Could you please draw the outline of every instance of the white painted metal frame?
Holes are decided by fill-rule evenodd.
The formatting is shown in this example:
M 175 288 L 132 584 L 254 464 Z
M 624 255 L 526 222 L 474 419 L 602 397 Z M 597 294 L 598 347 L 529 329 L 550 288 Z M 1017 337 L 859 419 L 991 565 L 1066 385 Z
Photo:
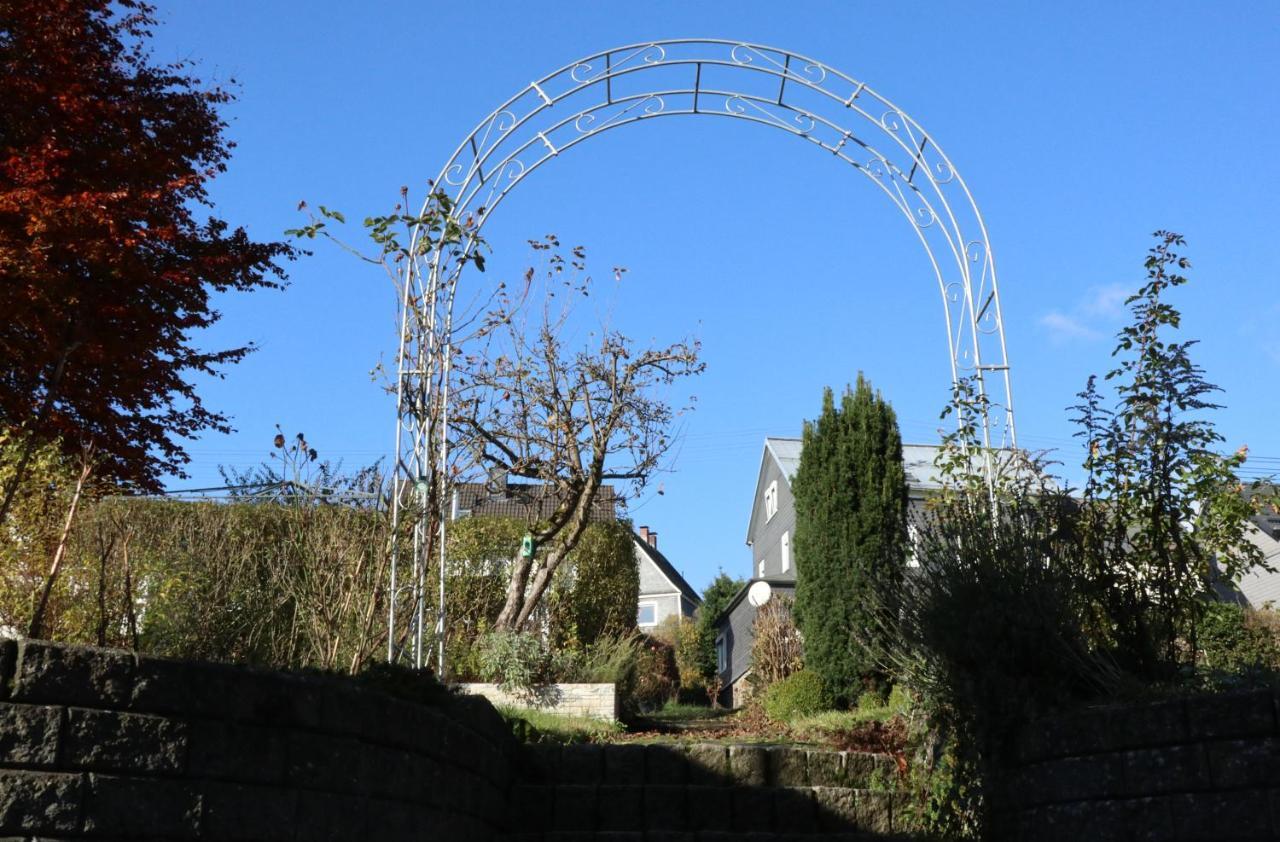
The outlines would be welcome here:
M 964 180 L 936 141 L 908 114 L 862 82 L 808 57 L 768 46 L 724 40 L 682 39 L 630 45 L 586 57 L 530 83 L 483 119 L 457 148 L 433 184 L 452 199 L 455 217 L 474 221 L 473 238 L 511 190 L 539 167 L 582 142 L 617 127 L 660 117 L 690 115 L 730 117 L 780 129 L 831 154 L 869 180 L 909 222 L 924 249 L 942 298 L 952 379 L 974 376 L 980 396 L 991 406 L 980 424 L 986 448 L 1016 446 L 1010 377 L 994 259 L 983 219 Z M 475 245 L 474 238 L 459 247 L 433 250 L 406 269 L 397 380 L 397 492 L 428 476 L 433 459 L 446 481 L 450 442 L 444 428 L 435 437 L 427 427 L 428 407 L 448 406 L 453 310 L 463 258 Z M 409 560 L 399 545 L 392 551 L 388 657 L 407 655 L 420 667 L 426 658 L 422 626 L 427 595 L 424 518 L 418 516 Z M 410 611 L 409 652 L 395 651 L 396 610 Z M 436 626 L 437 664 L 443 664 L 444 582 L 441 562 Z M 398 493 L 392 496 L 396 534 L 406 506 Z M 439 547 L 443 555 L 446 518 L 441 517 Z M 435 359 L 443 359 L 443 371 L 432 369 Z

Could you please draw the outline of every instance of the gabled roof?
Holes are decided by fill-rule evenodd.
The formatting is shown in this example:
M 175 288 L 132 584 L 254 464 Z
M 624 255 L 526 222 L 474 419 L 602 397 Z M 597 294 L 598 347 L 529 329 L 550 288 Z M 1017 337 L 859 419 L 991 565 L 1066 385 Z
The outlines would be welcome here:
M 699 605 L 702 601 L 696 590 L 690 585 L 662 553 L 633 531 L 632 538 L 635 545 L 659 570 L 663 575 L 681 594 L 695 605 Z
M 789 486 L 799 466 L 802 447 L 802 440 L 798 438 L 788 438 L 770 437 L 765 439 L 766 450 L 773 455 L 774 459 L 780 468 Z
M 453 487 L 453 502 L 451 518 L 471 516 L 512 518 L 533 522 L 549 518 L 556 508 L 557 501 L 551 487 L 540 483 L 513 483 L 504 478 L 492 483 L 456 483 Z M 590 523 L 611 522 L 618 519 L 617 510 L 620 501 L 611 485 L 604 484 L 599 487 L 589 515 Z
M 795 580 L 772 577 L 753 577 L 745 582 L 739 590 L 714 620 L 712 624 L 713 628 L 718 628 L 722 623 L 746 597 L 751 586 L 758 582 L 765 582 L 773 589 L 779 590 L 789 595 L 794 595 L 796 584 Z

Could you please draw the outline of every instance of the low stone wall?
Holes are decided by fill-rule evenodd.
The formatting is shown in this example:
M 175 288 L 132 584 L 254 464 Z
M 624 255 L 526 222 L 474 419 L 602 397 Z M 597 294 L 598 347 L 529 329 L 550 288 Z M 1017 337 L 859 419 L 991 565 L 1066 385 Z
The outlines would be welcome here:
M 442 709 L 407 702 L 337 679 L 270 673 L 220 665 L 159 660 L 122 652 L 27 641 L 0 641 L 0 837 L 135 840 L 406 840 L 441 839 L 482 842 L 504 829 L 515 747 L 501 719 L 484 700 L 459 699 Z
M 1149 704 L 1095 708 L 1070 716 L 1045 720 L 1026 730 L 1016 745 L 1016 758 L 995 795 L 998 822 L 1003 838 L 1053 842 L 1057 840 L 1269 840 L 1280 838 L 1280 699 L 1275 691 L 1262 691 L 1188 698 Z
M 460 692 L 471 695 L 482 696 L 495 705 L 528 708 L 612 721 L 617 719 L 619 714 L 615 684 L 562 683 L 542 686 L 529 693 L 503 690 L 499 685 L 487 683 L 463 683 L 455 686 Z

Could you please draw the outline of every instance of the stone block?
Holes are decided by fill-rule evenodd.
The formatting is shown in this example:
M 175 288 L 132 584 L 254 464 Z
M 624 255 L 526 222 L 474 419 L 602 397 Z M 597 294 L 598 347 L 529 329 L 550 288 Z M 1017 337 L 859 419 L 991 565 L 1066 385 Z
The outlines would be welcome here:
M 1023 796 L 1032 803 L 1050 803 L 1108 796 L 1120 791 L 1123 786 L 1123 758 L 1118 755 L 1079 758 L 1064 758 L 1048 761 L 1023 770 L 1020 774 L 1025 777 Z
M 733 829 L 737 831 L 773 831 L 773 798 L 774 792 L 773 788 L 755 787 L 733 787 Z
M 644 835 L 645 842 L 698 842 L 699 835 L 690 832 L 674 831 L 650 831 Z
M 378 798 L 417 801 L 420 794 L 424 772 L 430 777 L 432 770 L 424 768 L 427 764 L 435 765 L 432 761 L 407 751 L 364 743 L 356 746 L 360 757 L 359 779 L 360 783 L 359 791 Z
M 855 800 L 856 830 L 878 834 L 888 834 L 892 829 L 892 793 L 857 790 Z
M 63 763 L 73 768 L 105 772 L 124 772 L 181 773 L 187 766 L 188 732 L 186 723 L 161 717 L 134 713 L 69 708 L 62 746 Z
M 1206 755 L 1201 744 L 1135 750 L 1124 753 L 1124 793 L 1143 796 L 1190 791 L 1209 787 L 1209 771 Z M 1120 790 L 1075 787 L 1065 797 L 1071 798 L 1120 794 Z
M 0 639 L 0 701 L 9 697 L 17 659 L 17 641 L 10 639 Z
M 845 752 L 843 760 L 843 773 L 841 780 L 843 785 L 855 788 L 882 788 L 894 779 L 898 772 L 896 762 L 891 756 L 865 752 Z
M 778 787 L 804 787 L 809 785 L 807 766 L 807 751 L 789 746 L 777 746 L 768 749 L 768 781 L 770 785 Z
M 690 786 L 684 791 L 687 801 L 688 829 L 700 831 L 731 831 L 733 827 L 733 788 L 712 786 Z
M 1112 750 L 1176 744 L 1186 741 L 1188 737 L 1187 710 L 1183 699 L 1138 705 L 1119 705 L 1101 709 L 1106 713 L 1105 728 L 1107 739 L 1106 749 Z
M 555 795 L 553 813 L 553 829 L 557 831 L 568 831 L 591 832 L 595 830 L 596 803 L 596 787 L 592 785 L 558 785 L 555 789 Z
M 670 744 L 651 744 L 645 747 L 646 782 L 655 785 L 681 785 L 688 781 L 688 762 L 687 753 L 682 746 Z
M 1208 767 L 1214 790 L 1242 790 L 1253 787 L 1267 787 L 1280 781 L 1280 738 L 1271 737 L 1260 740 L 1232 740 L 1206 743 L 1204 747 L 1208 755 Z
M 89 787 L 84 806 L 84 831 L 90 835 L 108 837 L 182 839 L 195 838 L 200 832 L 201 796 L 190 784 L 182 781 L 147 778 L 134 778 L 89 774 Z
M 605 785 L 597 788 L 597 817 L 596 826 L 599 831 L 633 831 L 642 830 L 644 826 L 644 787 L 635 785 Z
M 695 744 L 688 748 L 689 779 L 690 783 L 703 786 L 727 785 L 729 781 L 728 768 L 728 752 L 725 746 L 713 744 Z
M 1220 840 L 1228 836 L 1234 839 L 1265 839 L 1271 831 L 1267 791 L 1259 790 L 1224 792 L 1204 792 L 1175 796 L 1170 799 L 1172 823 L 1179 840 Z
M 856 830 L 858 826 L 858 808 L 855 790 L 839 787 L 818 786 L 813 788 L 818 825 L 821 830 L 828 832 L 848 832 Z
M 673 786 L 649 785 L 644 788 L 645 831 L 684 831 L 689 829 L 688 818 L 688 806 L 686 802 L 687 787 Z
M 310 788 L 326 789 L 352 793 L 361 792 L 361 744 L 353 739 L 294 731 L 289 734 L 287 779 L 294 785 Z
M 62 709 L 52 706 L 0 703 L 0 764 L 13 765 L 52 766 L 56 761 Z
M 202 789 L 203 814 L 201 821 L 200 838 L 214 842 L 249 842 L 279 838 L 283 829 L 293 826 L 296 807 L 296 792 L 282 787 L 245 785 L 219 782 L 206 782 Z
M 774 791 L 774 825 L 780 832 L 813 834 L 818 828 L 813 789 L 807 787 L 788 787 L 777 787 Z
M 303 791 L 298 794 L 297 807 L 293 824 L 295 842 L 348 842 L 352 840 L 365 838 L 366 800 L 357 796 Z
M 1121 819 L 1123 826 L 1129 830 L 1129 838 L 1135 842 L 1163 842 L 1174 837 L 1170 799 L 1165 797 L 1130 798 L 1122 802 Z
M 46 833 L 73 833 L 77 830 L 83 793 L 83 782 L 81 776 L 77 775 L 22 771 L 0 770 L 0 831 Z
M 418 805 L 391 800 L 379 800 L 371 799 L 365 806 L 365 818 L 364 839 L 392 842 L 429 838 L 424 828 L 424 819 L 425 809 Z
M 510 823 L 513 828 L 525 832 L 544 832 L 553 828 L 555 787 L 545 785 L 516 784 L 511 788 L 507 807 Z
M 234 719 L 236 703 L 236 679 L 246 670 L 223 664 L 181 661 L 144 656 L 139 656 L 137 662 L 129 704 L 131 709 L 141 712 L 206 717 L 217 719 Z
M 191 775 L 198 778 L 232 779 L 244 782 L 278 782 L 284 779 L 286 772 L 286 750 L 288 731 L 217 721 L 198 721 L 191 724 L 189 731 L 188 767 Z
M 560 758 L 561 746 L 557 744 L 534 744 L 523 747 L 519 758 L 521 775 L 521 779 L 530 782 L 555 782 L 559 778 L 561 756 Z
M 45 702 L 90 707 L 121 707 L 128 702 L 136 666 L 133 656 L 122 652 L 87 647 L 58 645 L 42 641 L 24 640 L 18 643 L 18 653 L 11 695 L 12 700 L 26 702 Z
M 729 772 L 732 783 L 737 786 L 764 787 L 768 779 L 768 755 L 762 746 L 736 745 L 729 748 Z
M 1191 736 L 1197 738 L 1219 738 L 1280 736 L 1280 732 L 1277 728 L 1274 696 L 1271 690 L 1254 691 L 1189 698 L 1186 703 Z
M 820 750 L 808 750 L 807 755 L 807 770 L 809 785 L 817 787 L 837 787 L 844 786 L 845 781 L 844 758 L 843 753 L 839 752 Z
M 604 771 L 604 781 L 608 784 L 619 784 L 642 785 L 645 781 L 645 764 L 646 746 L 622 744 L 603 746 Z
M 561 749 L 558 781 L 567 784 L 598 784 L 603 779 L 604 765 L 602 747 L 598 745 L 582 744 L 565 746 Z

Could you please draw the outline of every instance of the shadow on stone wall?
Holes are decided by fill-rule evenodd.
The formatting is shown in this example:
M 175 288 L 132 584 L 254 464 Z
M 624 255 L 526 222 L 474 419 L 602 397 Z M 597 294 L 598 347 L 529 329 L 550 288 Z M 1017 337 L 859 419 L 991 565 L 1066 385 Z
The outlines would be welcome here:
M 886 790 L 896 771 L 892 758 L 880 755 L 791 747 L 654 744 L 621 745 L 529 746 L 509 802 L 511 824 L 520 830 L 503 838 L 508 842 L 568 842 L 572 840 L 607 840 L 614 842 L 686 842 L 807 838 L 834 840 L 908 839 L 913 825 L 906 795 Z

